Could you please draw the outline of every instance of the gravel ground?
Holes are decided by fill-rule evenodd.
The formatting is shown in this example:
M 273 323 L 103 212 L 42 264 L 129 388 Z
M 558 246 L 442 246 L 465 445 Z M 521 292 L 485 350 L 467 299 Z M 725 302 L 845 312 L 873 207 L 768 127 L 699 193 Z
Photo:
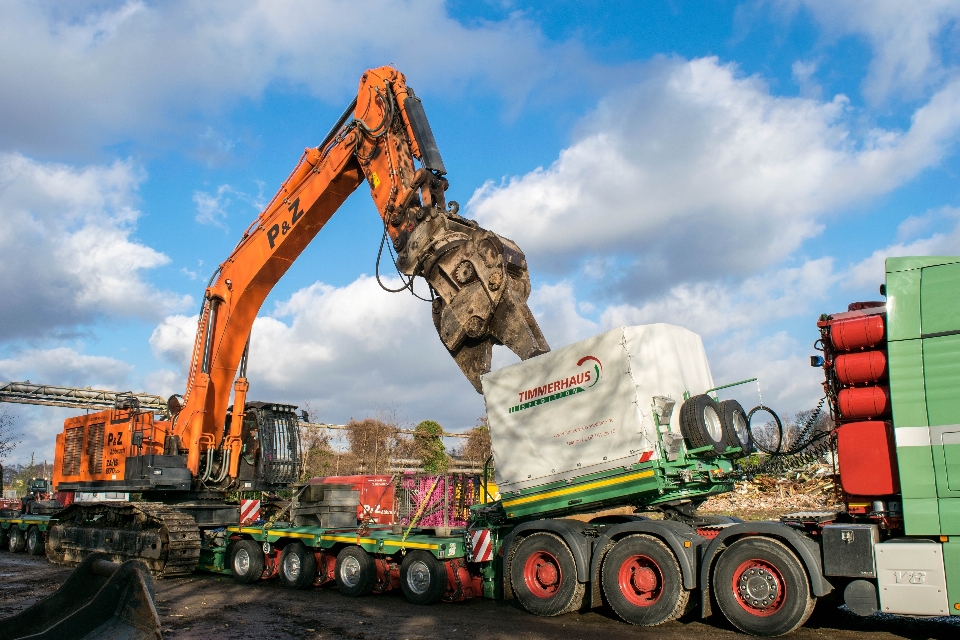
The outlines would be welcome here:
M 399 593 L 355 599 L 343 597 L 335 589 L 285 590 L 276 579 L 254 585 L 238 585 L 228 578 L 199 572 L 188 578 L 156 581 L 156 605 L 166 638 L 337 639 L 516 638 L 526 640 L 581 638 L 611 640 L 638 638 L 665 640 L 708 637 L 714 639 L 742 636 L 717 615 L 707 621 L 686 620 L 652 628 L 639 628 L 622 623 L 605 610 L 550 618 L 536 618 L 510 602 L 479 600 L 426 607 L 409 604 Z M 864 619 L 836 608 L 831 612 L 818 611 L 805 627 L 791 635 L 791 639 L 855 638 L 927 640 L 960 638 L 960 619 L 917 620 L 880 614 Z M 11 616 L 57 588 L 72 569 L 50 564 L 44 558 L 4 552 L 0 554 L 0 617 Z

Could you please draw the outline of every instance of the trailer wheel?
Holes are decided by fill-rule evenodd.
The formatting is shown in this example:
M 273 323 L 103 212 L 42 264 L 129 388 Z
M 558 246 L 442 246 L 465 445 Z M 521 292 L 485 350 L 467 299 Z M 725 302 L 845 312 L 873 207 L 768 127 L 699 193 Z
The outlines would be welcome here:
M 755 450 L 746 413 L 740 403 L 735 400 L 726 400 L 719 403 L 721 417 L 725 435 L 725 442 L 728 447 L 739 447 L 743 450 L 739 457 L 748 456 Z
M 12 553 L 17 553 L 22 552 L 25 548 L 26 543 L 24 531 L 15 526 L 11 526 L 8 533 L 8 550 Z
M 519 544 L 513 557 L 510 570 L 511 585 L 517 598 L 525 610 L 541 616 L 554 616 L 578 610 L 581 606 L 585 587 L 577 579 L 576 565 L 572 553 L 561 538 L 551 533 L 537 532 L 523 539 Z
M 791 632 L 805 623 L 813 611 L 816 601 L 811 594 L 807 574 L 802 564 L 790 549 L 778 540 L 762 537 L 747 537 L 736 542 L 723 552 L 718 561 L 713 574 L 714 593 L 721 611 L 732 624 L 745 633 L 762 636 L 780 636 Z
M 347 546 L 338 554 L 335 567 L 335 579 L 337 587 L 341 594 L 351 597 L 363 596 L 369 594 L 374 587 L 376 572 L 374 560 L 365 550 L 358 546 Z
M 239 583 L 246 584 L 258 581 L 263 574 L 265 563 L 261 546 L 253 540 L 245 539 L 233 543 L 230 548 L 229 558 L 230 568 L 234 578 Z
M 316 559 L 314 553 L 301 542 L 296 542 L 285 545 L 280 556 L 280 580 L 285 587 L 293 589 L 304 589 L 312 585 L 317 575 Z
M 9 538 L 9 530 L 4 528 L 0 527 L 0 550 L 7 550 L 8 546 Z
M 45 551 L 43 534 L 36 525 L 32 525 L 28 530 L 26 536 L 26 549 L 30 555 L 43 555 Z
M 680 418 L 681 433 L 687 441 L 689 448 L 696 449 L 712 445 L 716 454 L 723 453 L 727 446 L 719 404 L 710 395 L 702 394 L 688 398 L 681 407 Z
M 446 589 L 447 576 L 445 568 L 440 561 L 428 552 L 420 550 L 408 552 L 400 567 L 400 586 L 407 600 L 414 604 L 423 605 L 433 604 L 440 601 Z
M 601 574 L 603 590 L 609 604 L 618 615 L 628 623 L 644 626 L 655 626 L 678 618 L 683 614 L 690 597 L 690 592 L 683 587 L 682 576 L 677 559 L 667 546 L 654 537 L 646 535 L 632 535 L 619 541 L 604 559 Z

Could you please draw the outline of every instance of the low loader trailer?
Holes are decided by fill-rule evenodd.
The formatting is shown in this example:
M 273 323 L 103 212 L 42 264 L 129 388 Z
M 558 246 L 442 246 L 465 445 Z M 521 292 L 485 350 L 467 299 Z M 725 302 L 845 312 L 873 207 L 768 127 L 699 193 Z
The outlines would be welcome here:
M 810 437 L 834 441 L 844 510 L 789 514 L 776 521 L 744 522 L 734 518 L 699 516 L 695 508 L 708 497 L 732 490 L 738 460 L 754 451 L 751 417 L 736 400 L 719 401 L 699 336 L 669 324 L 621 328 L 485 375 L 483 380 L 500 500 L 471 506 L 468 521 L 460 528 L 375 525 L 339 527 L 294 522 L 227 527 L 208 565 L 246 582 L 277 575 L 291 589 L 334 581 L 344 595 L 357 596 L 399 587 L 411 601 L 422 604 L 473 597 L 514 598 L 532 614 L 550 616 L 606 604 L 626 622 L 649 627 L 689 614 L 707 617 L 718 611 L 743 632 L 763 636 L 781 636 L 803 625 L 820 599 L 845 604 L 859 616 L 878 612 L 934 617 L 960 614 L 960 351 L 960 257 L 888 258 L 882 302 L 854 303 L 845 312 L 820 316 L 813 366 L 822 367 L 833 428 Z M 623 506 L 635 507 L 633 515 L 601 516 L 588 521 L 568 517 Z M 782 442 L 772 453 L 788 453 Z
M 25 551 L 31 555 L 45 555 L 45 540 L 52 516 L 43 515 L 17 514 L 19 515 L 0 515 L 0 551 L 8 551 L 14 553 Z

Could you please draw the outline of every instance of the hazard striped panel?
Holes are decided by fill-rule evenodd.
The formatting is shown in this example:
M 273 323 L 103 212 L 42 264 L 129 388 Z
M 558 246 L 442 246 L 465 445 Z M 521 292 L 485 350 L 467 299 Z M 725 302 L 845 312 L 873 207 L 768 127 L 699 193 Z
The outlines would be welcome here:
M 240 519 L 240 524 L 247 524 L 260 519 L 260 500 L 241 500 Z
M 486 562 L 493 559 L 493 548 L 490 531 L 486 529 L 470 531 L 471 553 L 471 562 Z

